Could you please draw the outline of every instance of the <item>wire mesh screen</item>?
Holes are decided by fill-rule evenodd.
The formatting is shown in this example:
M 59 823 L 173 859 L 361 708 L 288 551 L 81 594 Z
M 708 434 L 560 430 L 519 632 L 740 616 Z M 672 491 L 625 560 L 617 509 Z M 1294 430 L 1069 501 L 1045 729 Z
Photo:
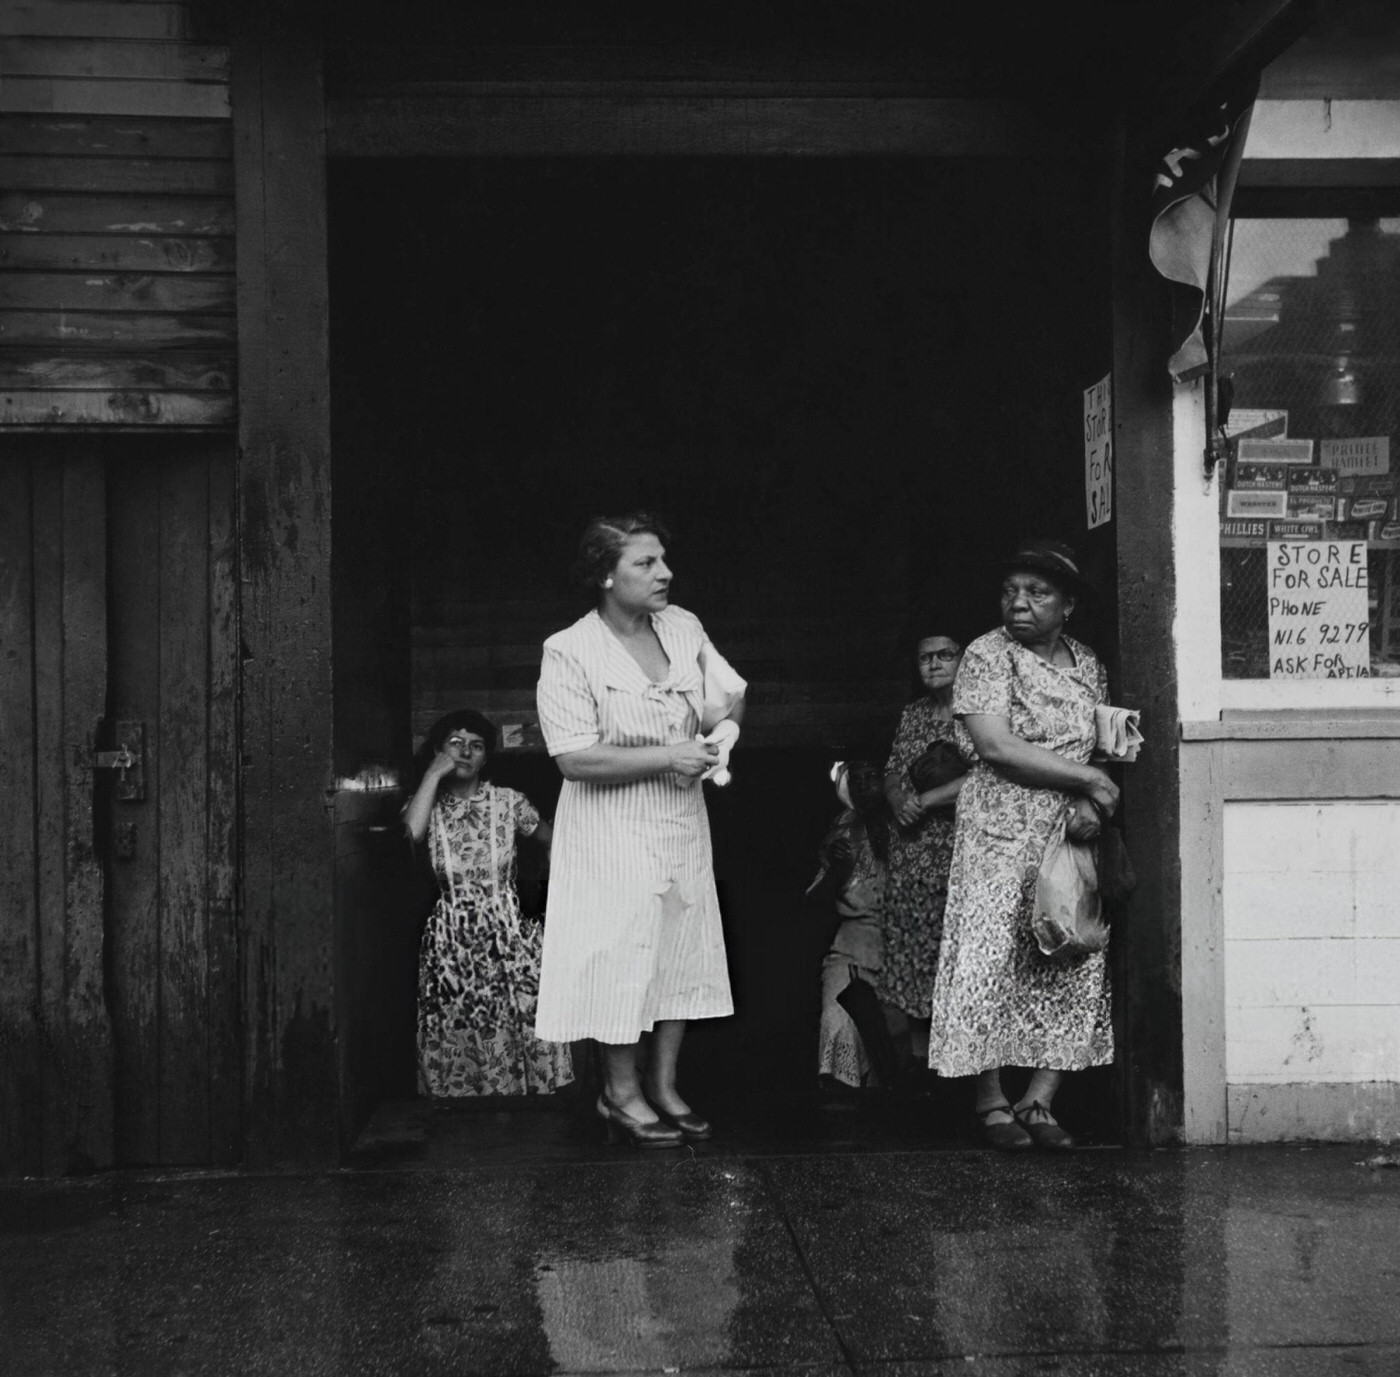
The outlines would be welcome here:
M 1234 223 L 1221 364 L 1235 391 L 1226 430 L 1232 442 L 1220 499 L 1222 665 L 1224 677 L 1235 679 L 1400 676 L 1400 484 L 1390 466 L 1400 414 L 1400 220 L 1242 219 Z

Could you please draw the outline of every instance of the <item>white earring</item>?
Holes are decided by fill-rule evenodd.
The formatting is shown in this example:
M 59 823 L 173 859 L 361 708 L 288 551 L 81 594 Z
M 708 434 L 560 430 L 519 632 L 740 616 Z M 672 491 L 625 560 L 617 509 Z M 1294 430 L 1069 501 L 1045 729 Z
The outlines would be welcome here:
M 609 577 L 605 580 L 603 585 L 605 589 L 611 589 L 614 585 L 614 581 L 612 577 Z

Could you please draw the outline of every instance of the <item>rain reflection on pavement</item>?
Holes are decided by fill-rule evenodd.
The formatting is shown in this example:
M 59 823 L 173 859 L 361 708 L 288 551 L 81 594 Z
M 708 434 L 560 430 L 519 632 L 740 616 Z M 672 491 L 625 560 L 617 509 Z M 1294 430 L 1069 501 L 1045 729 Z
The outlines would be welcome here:
M 937 1373 L 1186 1374 L 1400 1373 L 1400 1172 L 1363 1167 L 1361 1148 L 1288 1149 L 1142 1153 L 1103 1151 L 1012 1159 L 981 1152 L 746 1157 L 672 1153 L 436 1171 L 345 1172 L 302 1177 L 130 1176 L 0 1186 L 0 1369 L 8 1373 L 571 1373 L 648 1372 Z

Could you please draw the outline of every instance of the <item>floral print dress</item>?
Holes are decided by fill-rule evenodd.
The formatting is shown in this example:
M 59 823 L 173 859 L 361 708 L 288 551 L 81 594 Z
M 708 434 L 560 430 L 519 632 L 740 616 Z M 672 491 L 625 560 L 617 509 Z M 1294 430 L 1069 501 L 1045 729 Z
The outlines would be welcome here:
M 1113 1061 L 1109 975 L 1105 951 L 1068 960 L 1043 957 L 1031 933 L 1031 922 L 1039 864 L 1071 798 L 1064 792 L 1015 784 L 979 761 L 959 798 L 941 957 L 935 983 L 929 1065 L 943 1076 L 963 1076 L 1002 1066 L 1077 1070 Z M 1006 716 L 1014 735 L 1083 765 L 1095 747 L 1094 708 L 1107 700 L 1106 672 L 1089 648 L 1065 636 L 1061 639 L 1076 661 L 1070 669 L 1051 666 L 1000 629 L 975 640 L 967 649 L 954 688 L 954 713 Z
M 954 807 L 933 808 L 912 828 L 893 827 L 891 831 L 888 886 L 884 909 L 885 958 L 875 985 L 881 1001 L 919 1019 L 928 1018 L 943 931 L 944 912 L 954 839 Z M 900 772 L 905 788 L 913 788 L 908 772 L 911 764 L 935 741 L 953 742 L 970 766 L 976 755 L 964 727 L 940 715 L 932 699 L 921 698 L 904 709 L 884 773 Z
M 444 792 L 433 805 L 428 828 L 429 856 L 442 891 L 420 942 L 418 989 L 418 1087 L 421 1094 L 440 1097 L 547 1092 L 572 1080 L 569 1047 L 537 1040 L 532 1032 L 538 989 L 542 934 L 538 924 L 523 922 L 515 882 L 516 834 L 533 834 L 541 821 L 533 805 L 519 792 L 483 782 L 469 799 Z

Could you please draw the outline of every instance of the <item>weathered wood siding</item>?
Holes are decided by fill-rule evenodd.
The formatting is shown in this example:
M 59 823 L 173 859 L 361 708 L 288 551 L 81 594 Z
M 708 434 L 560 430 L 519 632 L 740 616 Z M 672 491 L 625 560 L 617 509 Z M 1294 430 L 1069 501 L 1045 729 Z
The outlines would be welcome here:
M 56 1174 L 112 1164 L 228 1164 L 242 1152 L 236 913 L 236 724 L 232 444 L 227 437 L 92 437 L 12 438 L 0 470 L 0 1174 Z M 129 801 L 118 798 L 110 772 L 94 770 L 93 751 L 115 749 L 117 721 L 143 723 L 145 797 Z
M 91 757 L 106 703 L 106 472 L 97 456 L 73 455 L 46 462 L 12 452 L 0 469 L 0 767 L 4 846 L 0 850 L 0 1173 L 85 1171 L 112 1163 L 112 1027 L 104 994 L 103 875 L 97 852 Z
M 235 335 L 232 137 L 229 94 L 229 49 L 201 3 L 127 3 L 123 0 L 12 0 L 0 10 L 0 426 L 30 428 L 230 428 L 235 410 Z
M 118 721 L 142 721 L 146 736 L 146 800 L 123 803 L 104 785 L 100 798 L 108 844 L 107 992 L 116 1048 L 116 1154 L 124 1163 L 219 1164 L 237 1161 L 242 1149 L 236 910 L 235 586 L 233 537 L 234 465 L 230 438 L 175 437 L 158 441 L 109 440 L 109 593 L 108 742 Z M 127 853 L 114 855 L 121 830 L 126 829 Z

